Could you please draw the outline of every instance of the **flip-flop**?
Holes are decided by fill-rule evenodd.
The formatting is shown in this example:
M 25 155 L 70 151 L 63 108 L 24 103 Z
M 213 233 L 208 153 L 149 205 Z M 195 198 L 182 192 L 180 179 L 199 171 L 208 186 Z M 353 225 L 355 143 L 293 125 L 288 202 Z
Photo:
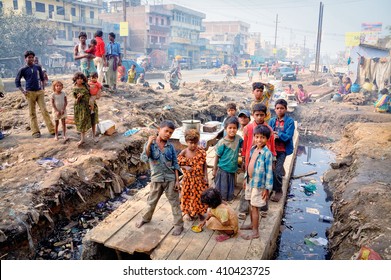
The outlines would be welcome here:
M 223 234 L 216 236 L 215 239 L 217 242 L 222 242 L 231 238 L 231 236 Z

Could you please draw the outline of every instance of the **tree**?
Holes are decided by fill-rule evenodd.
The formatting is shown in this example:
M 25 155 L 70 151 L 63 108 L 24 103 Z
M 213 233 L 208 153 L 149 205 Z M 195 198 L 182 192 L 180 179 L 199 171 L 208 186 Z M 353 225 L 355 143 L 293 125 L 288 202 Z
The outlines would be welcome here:
M 22 13 L 20 14 L 16 13 L 11 9 L 0 14 L 0 24 L 1 28 L 0 37 L 1 46 L 0 51 L 0 58 L 8 57 L 21 56 L 27 50 L 32 50 L 38 55 L 40 55 L 51 52 L 48 41 L 55 38 L 56 31 L 50 23 L 38 19 L 33 16 Z
M 285 60 L 285 59 L 287 55 L 287 51 L 283 49 L 278 49 L 276 55 L 277 59 L 280 60 Z

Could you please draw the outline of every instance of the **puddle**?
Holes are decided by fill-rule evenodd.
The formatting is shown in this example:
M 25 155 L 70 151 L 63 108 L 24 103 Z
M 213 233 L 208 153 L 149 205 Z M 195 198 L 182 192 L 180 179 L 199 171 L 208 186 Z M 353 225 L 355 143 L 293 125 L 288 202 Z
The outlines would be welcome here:
M 288 191 L 288 198 L 286 203 L 284 217 L 281 226 L 281 232 L 278 243 L 278 248 L 275 254 L 274 258 L 278 260 L 306 260 L 308 259 L 321 260 L 329 259 L 329 256 L 326 243 L 327 242 L 326 231 L 331 224 L 327 221 L 327 217 L 321 220 L 321 215 L 332 217 L 330 206 L 332 199 L 332 193 L 328 191 L 326 186 L 321 183 L 320 177 L 330 168 L 329 164 L 334 161 L 334 154 L 330 151 L 320 148 L 314 148 L 303 146 L 299 146 L 293 175 L 299 175 L 315 171 L 318 173 L 313 175 L 293 180 L 291 180 L 291 185 Z
M 97 204 L 95 208 L 87 210 L 80 214 L 72 216 L 70 220 L 65 220 L 58 222 L 55 230 L 48 238 L 40 242 L 36 250 L 34 259 L 41 260 L 78 260 L 81 258 L 82 248 L 82 240 L 86 233 L 107 217 L 112 212 L 129 199 L 150 182 L 150 174 L 143 174 L 138 176 L 135 182 L 131 185 L 125 188 L 122 193 Z

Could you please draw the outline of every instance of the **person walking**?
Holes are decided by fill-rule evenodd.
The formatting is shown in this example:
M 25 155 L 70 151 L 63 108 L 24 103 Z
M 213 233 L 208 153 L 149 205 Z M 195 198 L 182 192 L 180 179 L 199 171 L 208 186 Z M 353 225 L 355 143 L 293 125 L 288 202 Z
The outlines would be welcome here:
M 39 129 L 36 111 L 36 103 L 38 104 L 48 130 L 51 135 L 55 135 L 55 130 L 49 114 L 46 108 L 44 99 L 45 91 L 44 93 L 45 80 L 41 65 L 34 64 L 34 60 L 35 54 L 33 51 L 26 51 L 24 54 L 26 64 L 24 67 L 20 68 L 15 79 L 15 85 L 22 93 L 26 98 L 28 102 L 29 111 L 30 119 L 30 125 L 32 134 L 34 138 L 40 138 L 41 134 Z M 22 76 L 26 82 L 25 90 L 21 84 L 21 80 Z

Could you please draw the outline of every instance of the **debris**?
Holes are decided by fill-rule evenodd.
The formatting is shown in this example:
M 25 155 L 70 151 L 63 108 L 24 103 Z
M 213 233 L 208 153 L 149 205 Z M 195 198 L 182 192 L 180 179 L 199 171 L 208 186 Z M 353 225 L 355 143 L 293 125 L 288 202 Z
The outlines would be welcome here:
M 328 242 L 327 239 L 321 237 L 313 238 L 315 237 L 311 237 L 309 238 L 305 238 L 305 241 L 304 241 L 306 245 L 310 245 L 323 246 L 327 246 Z
M 361 248 L 357 257 L 356 260 L 382 260 L 381 256 L 376 252 L 372 249 L 368 247 L 365 246 L 361 247 Z
M 316 172 L 318 171 L 310 171 L 310 172 L 303 174 L 299 175 L 295 175 L 290 178 L 294 179 L 297 179 L 303 177 L 310 176 L 318 173 Z
M 307 162 L 303 162 L 303 164 L 312 166 L 316 166 L 316 164 L 315 163 Z
M 318 209 L 314 208 L 306 207 L 306 212 L 312 214 L 318 215 L 320 214 Z
M 130 129 L 126 131 L 123 135 L 126 137 L 136 134 L 139 130 L 140 129 Z
M 320 215 L 319 218 L 320 221 L 327 223 L 332 223 L 334 221 L 333 217 L 328 216 L 324 215 Z
M 49 157 L 45 157 L 47 158 L 43 158 L 36 161 L 37 163 L 46 169 L 51 169 L 65 165 L 63 163 L 63 162 L 55 158 Z

